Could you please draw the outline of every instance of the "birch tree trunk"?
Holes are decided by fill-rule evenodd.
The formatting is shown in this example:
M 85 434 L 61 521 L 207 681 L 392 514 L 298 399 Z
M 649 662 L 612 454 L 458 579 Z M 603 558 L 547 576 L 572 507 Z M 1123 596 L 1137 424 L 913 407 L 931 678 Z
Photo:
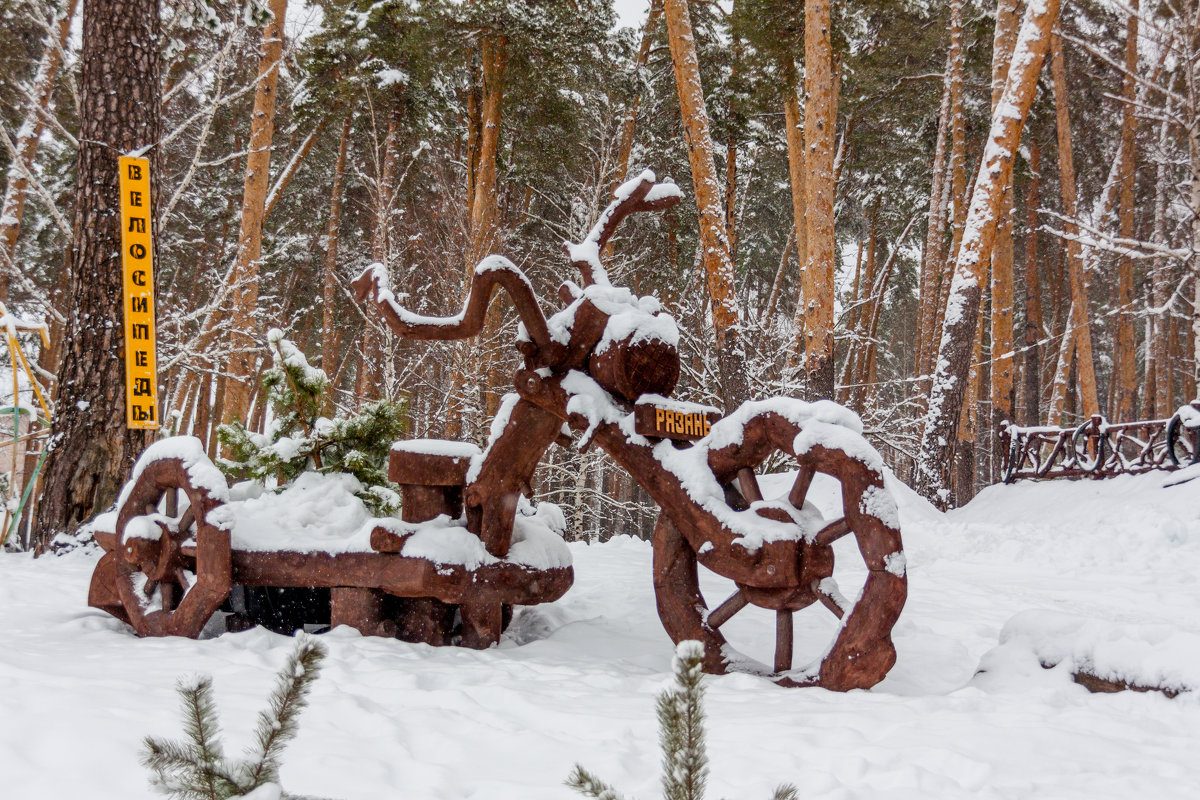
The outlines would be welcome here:
M 1051 30 L 1059 13 L 1059 0 L 1048 0 L 1028 5 L 1019 33 L 1003 95 L 992 120 L 955 265 L 931 395 L 917 465 L 919 490 L 936 503 L 947 504 L 946 485 L 967 381 L 984 277 L 979 271 L 994 242 L 1004 188 L 1011 179 L 1014 155 L 1020 140 L 1022 128 L 1037 87 L 1037 78 L 1049 45 Z
M 159 44 L 159 9 L 157 0 L 87 0 L 83 12 L 80 88 L 80 124 L 72 246 L 68 271 L 69 318 L 64 330 L 63 361 L 57 386 L 42 498 L 37 508 L 36 535 L 39 548 L 44 548 L 57 532 L 69 532 L 111 504 L 137 456 L 149 442 L 149 432 L 127 429 L 122 325 L 123 305 L 118 155 L 147 150 L 158 143 L 161 133 L 161 90 Z M 158 190 L 152 182 L 149 215 L 153 231 Z
M 1117 316 L 1113 367 L 1114 399 L 1112 414 L 1114 422 L 1132 421 L 1135 417 L 1137 396 L 1136 341 L 1134 298 L 1134 260 L 1127 254 L 1122 254 L 1118 270 L 1117 303 L 1119 310 Z M 1121 157 L 1119 175 L 1119 236 L 1129 241 L 1134 235 L 1134 202 L 1137 119 L 1136 111 L 1138 54 L 1138 0 L 1132 0 L 1128 17 L 1122 99 L 1123 103 L 1121 131 Z
M 1063 200 L 1064 226 L 1069 237 L 1066 244 L 1071 303 L 1068 331 L 1061 343 L 1050 404 L 1051 422 L 1063 424 L 1068 373 L 1073 353 L 1077 361 L 1079 389 L 1082 398 L 1083 416 L 1090 417 L 1100 412 L 1093 357 L 1087 287 L 1078 237 L 1075 178 L 1065 71 L 1060 36 L 1053 34 L 1051 46 L 1053 79 L 1059 152 L 1060 181 Z
M 724 215 L 694 39 L 686 0 L 664 0 L 664 10 L 673 65 L 687 143 L 700 228 L 700 256 L 716 336 L 723 397 L 727 409 L 733 409 L 747 398 L 748 392 L 739 333 L 740 313 L 734 289 L 734 268 L 724 227 Z
M 270 162 L 279 69 L 282 53 L 287 0 L 270 0 L 271 19 L 263 29 L 258 70 L 259 79 L 255 92 L 244 186 L 237 260 L 230 277 L 232 304 L 230 316 L 230 353 L 223 405 L 222 422 L 245 421 L 253 389 L 259 345 L 255 312 L 258 304 L 259 263 L 262 253 L 262 238 L 265 204 L 270 178 Z
M 20 273 L 16 263 L 16 254 L 28 185 L 28 176 L 32 171 L 35 156 L 52 99 L 54 84 L 79 0 L 65 0 L 65 5 L 56 17 L 53 32 L 47 34 L 38 68 L 29 91 L 30 97 L 28 107 L 14 143 L 16 152 L 9 165 L 4 197 L 0 207 L 0 302 L 7 303 L 11 279 Z
M 833 62 L 830 34 L 831 21 L 830 0 L 805 0 L 805 127 L 807 260 L 802 274 L 806 322 L 805 332 L 806 348 L 805 368 L 810 398 L 832 398 L 834 394 L 834 277 L 835 261 L 834 194 L 835 116 Z

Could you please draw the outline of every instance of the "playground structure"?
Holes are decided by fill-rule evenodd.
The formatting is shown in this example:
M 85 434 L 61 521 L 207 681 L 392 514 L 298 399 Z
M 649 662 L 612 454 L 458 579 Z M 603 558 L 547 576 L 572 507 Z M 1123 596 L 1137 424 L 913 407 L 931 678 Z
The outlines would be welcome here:
M 1097 415 L 1077 427 L 1005 425 L 1001 430 L 1002 446 L 1005 456 L 1002 472 L 1004 483 L 1010 483 L 1019 479 L 1106 477 L 1122 474 L 1136 474 L 1154 470 L 1174 470 L 1200 462 L 1200 401 L 1182 407 L 1170 418 L 1114 424 Z
M 0 441 L 0 474 L 7 475 L 7 493 L 9 497 L 0 529 L 0 548 L 16 533 L 32 496 L 37 496 L 35 491 L 46 454 L 44 444 L 49 432 L 50 409 L 40 382 L 23 350 L 18 335 L 22 333 L 36 333 L 43 348 L 49 347 L 49 338 L 45 324 L 27 322 L 11 315 L 4 304 L 0 302 L 0 323 L 4 327 L 11 371 L 12 403 L 8 406 L 0 409 L 0 419 L 11 420 L 11 438 L 7 441 Z M 23 405 L 20 400 L 21 392 L 20 377 L 24 373 L 37 405 Z M 0 437 L 10 431 L 0 430 Z
M 282 589 L 308 593 L 301 616 L 284 614 L 286 623 L 347 624 L 364 633 L 479 648 L 498 642 L 514 606 L 550 602 L 564 595 L 574 580 L 568 552 L 555 530 L 562 517 L 552 506 L 528 502 L 536 468 L 550 445 L 600 448 L 640 483 L 661 509 L 653 539 L 653 579 L 659 616 L 672 640 L 701 640 L 708 672 L 748 671 L 788 686 L 819 686 L 836 690 L 867 688 L 881 681 L 896 660 L 890 633 L 906 601 L 907 579 L 896 504 L 885 487 L 882 458 L 863 438 L 857 416 L 832 402 L 779 398 L 748 402 L 725 417 L 714 408 L 670 399 L 679 377 L 678 329 L 656 300 L 611 285 L 599 255 L 626 216 L 673 207 L 682 197 L 674 184 L 658 184 L 649 171 L 621 186 L 584 241 L 567 246 L 582 283 L 564 282 L 557 293 L 565 307 L 547 319 L 526 276 L 508 260 L 494 255 L 477 265 L 463 312 L 452 317 L 421 317 L 397 304 L 382 266 L 369 267 L 353 284 L 358 297 L 374 305 L 397 337 L 449 341 L 479 334 L 494 289 L 509 293 L 521 322 L 516 345 L 524 360 L 497 414 L 486 446 L 435 440 L 397 441 L 390 455 L 389 479 L 401 487 L 402 519 L 375 519 L 335 548 L 266 541 L 232 510 L 239 502 L 193 438 L 164 439 L 145 451 L 109 517 L 92 525 L 105 553 L 93 576 L 88 602 L 131 624 L 138 634 L 198 636 L 219 609 L 231 613 L 235 625 L 261 622 L 272 595 Z M 774 616 L 775 646 L 771 657 L 756 661 L 732 648 L 721 627 L 748 608 Z M 793 615 L 809 606 L 836 616 L 831 640 L 816 660 L 796 668 Z M 819 473 L 840 482 L 841 515 L 827 521 L 807 496 Z M 835 562 L 849 550 L 864 581 L 856 601 L 846 600 L 833 577 Z M 733 583 L 729 597 L 711 607 L 702 592 L 701 568 Z M 781 461 L 792 464 L 794 472 L 774 472 Z

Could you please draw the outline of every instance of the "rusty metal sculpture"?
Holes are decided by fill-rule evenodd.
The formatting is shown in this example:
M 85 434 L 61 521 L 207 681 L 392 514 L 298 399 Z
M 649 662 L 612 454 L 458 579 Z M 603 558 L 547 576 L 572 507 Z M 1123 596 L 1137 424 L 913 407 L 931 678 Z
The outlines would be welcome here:
M 1002 447 L 1005 457 L 1001 474 L 1006 484 L 1021 479 L 1107 477 L 1123 474 L 1137 474 L 1155 470 L 1174 470 L 1200 461 L 1200 402 L 1181 407 L 1171 418 L 1112 424 L 1099 415 L 1076 427 L 1064 428 L 1049 426 L 1026 427 L 1007 425 L 1001 429 Z
M 143 473 L 125 505 L 93 584 L 92 603 L 132 622 L 140 635 L 173 632 L 196 635 L 196 623 L 231 584 L 334 587 L 332 620 L 432 643 L 455 641 L 480 648 L 498 640 L 509 605 L 547 602 L 563 594 L 573 578 L 570 569 L 531 571 L 505 561 L 513 547 L 515 521 L 546 448 L 577 435 L 576 447 L 598 446 L 642 485 L 662 510 L 654 532 L 654 582 L 660 619 L 672 640 L 699 639 L 706 645 L 705 670 L 716 673 L 738 670 L 766 675 L 783 686 L 815 685 L 837 690 L 872 687 L 884 677 L 897 657 L 890 634 L 906 599 L 907 578 L 895 502 L 884 487 L 882 459 L 863 439 L 857 417 L 829 400 L 809 403 L 784 397 L 747 403 L 726 417 L 710 407 L 668 399 L 681 374 L 675 323 L 654 300 L 611 285 L 598 256 L 619 225 L 629 214 L 668 208 L 682 199 L 678 189 L 647 172 L 622 186 L 583 242 L 567 246 L 583 285 L 564 282 L 558 293 L 566 308 L 546 319 L 528 280 L 511 262 L 493 255 L 477 266 L 463 313 L 445 319 L 415 315 L 396 303 L 382 266 L 371 267 L 353 283 L 359 299 L 372 301 L 392 330 L 402 338 L 443 340 L 470 337 L 481 330 L 492 291 L 498 286 L 510 294 L 521 322 L 517 346 L 524 358 L 482 453 L 454 442 L 396 443 L 388 476 L 401 486 L 403 525 L 381 524 L 370 533 L 371 553 L 335 557 L 304 554 L 240 552 L 206 525 L 201 512 L 186 520 L 158 520 L 155 490 L 186 485 L 174 467 Z M 492 566 L 450 574 L 402 555 L 413 531 L 436 520 L 452 520 L 476 536 L 493 559 Z M 762 609 L 774 617 L 775 649 L 765 665 L 731 648 L 721 627 L 748 607 Z M 202 573 L 211 562 L 214 575 L 184 594 L 170 622 L 130 609 L 130 597 L 171 581 L 180 566 Z M 832 640 L 813 663 L 793 668 L 793 613 L 812 606 L 832 613 Z M 865 579 L 857 602 L 847 601 L 834 581 L 835 541 L 853 536 Z M 807 496 L 819 472 L 840 482 L 841 513 L 826 521 Z M 700 567 L 732 582 L 732 595 L 711 609 L 701 590 Z M 157 521 L 164 532 L 156 548 L 129 541 L 128 516 Z M 383 614 L 380 595 L 406 597 L 401 613 Z M 203 512 L 209 500 L 196 494 L 190 505 Z M 768 473 L 787 460 L 796 473 Z M 463 631 L 452 635 L 457 605 Z M 174 545 L 188 535 L 195 545 Z M 180 614 L 198 588 L 204 591 Z

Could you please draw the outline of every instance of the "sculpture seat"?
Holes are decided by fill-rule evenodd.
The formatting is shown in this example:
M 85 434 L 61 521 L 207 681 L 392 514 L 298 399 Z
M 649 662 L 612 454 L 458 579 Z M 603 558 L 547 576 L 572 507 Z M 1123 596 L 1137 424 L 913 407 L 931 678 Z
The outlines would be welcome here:
M 441 514 L 456 518 L 462 514 L 462 494 L 472 459 L 480 454 L 480 449 L 472 443 L 430 439 L 401 440 L 393 444 L 389 462 L 388 479 L 400 485 L 402 500 L 402 519 L 408 522 L 420 522 L 430 520 Z

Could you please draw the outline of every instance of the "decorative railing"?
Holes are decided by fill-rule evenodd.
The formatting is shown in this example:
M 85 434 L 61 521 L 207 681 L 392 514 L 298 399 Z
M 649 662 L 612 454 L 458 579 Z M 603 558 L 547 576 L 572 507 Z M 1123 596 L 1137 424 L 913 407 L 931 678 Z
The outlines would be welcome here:
M 1023 478 L 1088 477 L 1101 478 L 1121 474 L 1134 474 L 1155 470 L 1172 470 L 1200 462 L 1200 400 L 1181 408 L 1170 418 L 1114 424 L 1097 415 L 1078 427 L 1031 426 L 1004 425 L 1000 433 L 1005 454 L 1002 474 L 1005 484 Z

